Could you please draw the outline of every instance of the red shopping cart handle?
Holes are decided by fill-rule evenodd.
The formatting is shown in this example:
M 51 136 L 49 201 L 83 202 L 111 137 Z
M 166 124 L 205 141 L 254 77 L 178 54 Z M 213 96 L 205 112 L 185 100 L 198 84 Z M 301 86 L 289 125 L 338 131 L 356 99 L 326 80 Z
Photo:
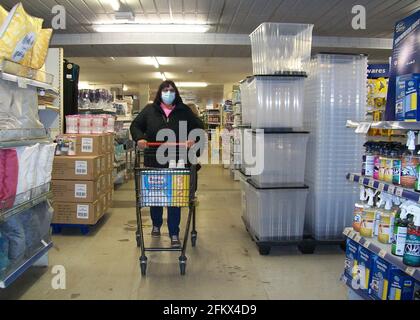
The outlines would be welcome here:
M 145 144 L 149 147 L 158 147 L 162 145 L 175 146 L 187 146 L 187 143 L 185 142 L 181 143 L 165 142 L 148 142 Z

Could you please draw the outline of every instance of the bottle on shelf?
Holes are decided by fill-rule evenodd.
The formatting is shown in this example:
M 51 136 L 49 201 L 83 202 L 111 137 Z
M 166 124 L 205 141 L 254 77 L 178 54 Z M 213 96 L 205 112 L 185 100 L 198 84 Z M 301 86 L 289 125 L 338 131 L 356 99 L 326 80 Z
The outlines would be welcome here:
M 407 233 L 407 228 L 409 221 L 409 217 L 412 217 L 412 214 L 409 215 L 408 212 L 409 207 L 417 205 L 412 201 L 406 201 L 401 204 L 400 208 L 397 212 L 395 218 L 393 230 L 393 236 L 392 240 L 391 253 L 394 255 L 403 257 L 404 253 L 405 244 Z
M 370 238 L 373 237 L 375 225 L 374 226 L 375 220 L 375 216 L 376 208 L 374 208 L 374 198 L 377 193 L 377 190 L 376 192 L 372 189 L 368 189 L 366 190 L 367 196 L 367 204 L 363 211 L 362 220 L 360 228 L 360 232 L 361 236 Z
M 361 225 L 362 223 L 362 219 L 363 213 L 365 208 L 367 208 L 366 199 L 367 201 L 367 195 L 366 190 L 364 186 L 360 186 L 360 189 L 359 202 L 355 203 L 353 216 L 353 220 L 352 227 L 353 225 L 353 230 L 357 232 L 360 232 Z
M 392 205 L 393 201 L 393 196 L 387 195 L 385 199 L 385 205 L 384 209 L 380 210 L 378 230 L 378 241 L 385 244 L 389 244 L 392 242 L 393 232 L 393 228 L 395 217 L 395 212 Z
M 420 267 L 420 207 L 416 207 L 416 210 L 412 211 L 413 216 L 413 220 L 408 224 L 406 241 L 405 244 L 403 259 L 403 263 L 409 266 L 416 267 Z

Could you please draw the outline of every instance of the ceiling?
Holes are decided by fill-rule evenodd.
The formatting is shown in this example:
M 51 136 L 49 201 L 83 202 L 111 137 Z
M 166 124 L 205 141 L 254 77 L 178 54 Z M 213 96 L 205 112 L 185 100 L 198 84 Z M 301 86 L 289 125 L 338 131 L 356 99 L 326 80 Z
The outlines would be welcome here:
M 120 0 L 124 5 L 136 14 L 136 20 L 143 22 L 167 22 L 171 20 L 170 11 L 171 7 L 173 21 L 195 21 L 211 25 L 210 33 L 221 33 L 250 34 L 261 22 L 287 22 L 310 23 L 314 24 L 314 35 L 323 36 L 378 37 L 392 37 L 394 22 L 418 10 L 420 5 L 418 0 Z M 113 10 L 108 0 L 21 0 L 28 12 L 46 20 L 46 26 L 49 26 L 52 17 L 51 8 L 58 4 L 62 5 L 66 8 L 67 16 L 67 29 L 63 33 L 73 33 L 94 32 L 92 24 L 113 20 Z M 354 30 L 351 26 L 352 15 L 351 10 L 354 5 L 364 5 L 367 13 L 367 30 Z M 2 0 L 2 5 L 9 10 L 18 0 Z

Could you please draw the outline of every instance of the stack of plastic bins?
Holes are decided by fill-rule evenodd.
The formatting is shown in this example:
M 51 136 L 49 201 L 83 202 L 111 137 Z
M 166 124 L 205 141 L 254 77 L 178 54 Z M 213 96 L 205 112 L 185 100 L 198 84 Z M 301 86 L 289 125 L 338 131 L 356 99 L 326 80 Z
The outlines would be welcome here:
M 255 112 L 255 106 L 251 106 L 250 103 L 249 93 L 248 86 L 248 77 L 240 82 L 241 101 L 242 111 L 242 124 L 245 125 L 250 125 L 251 123 L 252 116 L 251 114 L 254 109 Z
M 275 23 L 263 23 L 250 34 L 252 54 L 253 71 L 254 75 L 272 75 L 301 72 L 305 72 L 310 59 L 312 40 L 312 36 L 313 24 Z
M 252 55 L 254 76 L 241 84 L 248 94 L 242 95 L 243 106 L 250 108 L 251 124 L 253 131 L 252 139 L 244 139 L 243 161 L 246 173 L 251 174 L 242 184 L 245 207 L 244 219 L 249 231 L 256 240 L 262 254 L 269 253 L 262 248 L 278 244 L 298 242 L 303 239 L 303 233 L 306 199 L 308 188 L 304 183 L 306 148 L 309 132 L 302 132 L 303 122 L 303 111 L 304 83 L 306 76 L 306 69 L 310 56 L 313 25 L 270 23 L 263 23 L 251 35 Z M 253 148 L 248 148 L 260 163 L 251 165 L 245 160 L 253 158 L 246 151 L 246 147 L 250 143 Z M 263 142 L 259 135 L 260 129 L 264 129 Z
M 318 54 L 312 60 L 310 66 L 310 74 L 305 84 L 305 104 L 304 119 L 305 129 L 310 131 L 308 146 L 305 179 L 306 183 L 310 188 L 306 210 L 305 230 L 314 236 L 315 240 L 342 240 L 342 232 L 345 227 L 351 225 L 354 204 L 358 198 L 358 187 L 345 180 L 346 172 L 359 172 L 365 138 L 346 128 L 347 119 L 362 120 L 364 116 L 366 97 L 367 57 L 360 55 Z

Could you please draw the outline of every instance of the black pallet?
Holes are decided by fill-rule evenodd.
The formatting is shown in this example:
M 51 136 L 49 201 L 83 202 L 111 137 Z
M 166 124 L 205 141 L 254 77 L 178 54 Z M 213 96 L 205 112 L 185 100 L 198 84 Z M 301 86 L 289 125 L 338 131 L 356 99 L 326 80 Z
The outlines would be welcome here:
M 345 251 L 345 239 L 329 240 L 318 240 L 314 239 L 311 235 L 304 235 L 302 240 L 260 240 L 258 236 L 254 233 L 248 224 L 242 216 L 242 218 L 244 223 L 247 231 L 257 246 L 259 251 L 260 255 L 269 255 L 272 247 L 289 246 L 297 246 L 298 250 L 303 254 L 313 254 L 317 246 L 326 245 L 339 245 L 342 250 Z

